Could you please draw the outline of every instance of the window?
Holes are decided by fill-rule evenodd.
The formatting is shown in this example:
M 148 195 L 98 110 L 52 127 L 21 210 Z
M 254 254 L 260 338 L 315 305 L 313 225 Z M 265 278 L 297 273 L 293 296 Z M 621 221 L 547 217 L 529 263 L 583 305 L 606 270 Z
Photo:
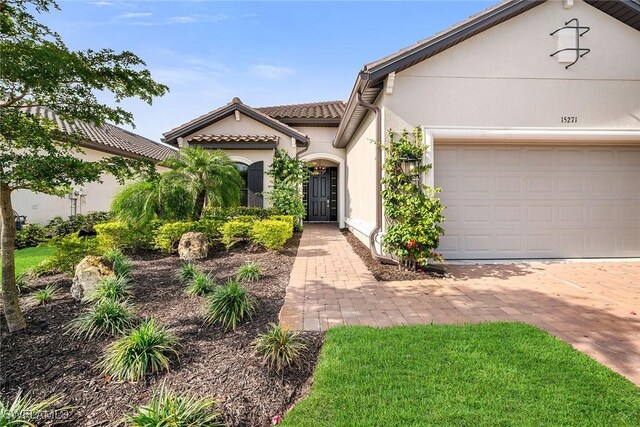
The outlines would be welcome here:
M 241 194 L 240 205 L 243 206 L 248 206 L 248 172 L 249 166 L 243 163 L 237 162 L 235 164 L 238 170 L 243 181 L 243 186 L 241 190 Z

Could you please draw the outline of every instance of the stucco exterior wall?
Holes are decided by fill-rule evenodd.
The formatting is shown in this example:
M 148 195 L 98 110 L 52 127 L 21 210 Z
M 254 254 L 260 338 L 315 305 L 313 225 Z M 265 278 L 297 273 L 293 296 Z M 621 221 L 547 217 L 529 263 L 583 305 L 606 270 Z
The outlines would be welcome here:
M 369 235 L 375 226 L 376 215 L 375 211 L 376 189 L 375 177 L 376 173 L 375 153 L 376 147 L 373 142 L 376 136 L 376 123 L 374 115 L 369 113 L 356 133 L 346 148 L 346 195 L 345 210 L 346 223 L 350 230 L 364 243 L 368 245 L 369 241 Z
M 42 193 L 37 193 L 27 190 L 17 190 L 12 193 L 12 201 L 14 209 L 20 215 L 26 215 L 28 223 L 37 224 L 45 224 L 55 216 L 66 218 L 71 215 L 71 201 L 68 196 L 60 197 L 53 196 Z M 103 175 L 101 183 L 89 183 L 83 186 L 74 186 L 73 191 L 82 188 L 86 196 L 77 203 L 77 213 L 85 214 L 91 212 L 109 210 L 112 198 L 121 187 L 112 175 Z M 86 161 L 96 161 L 113 156 L 96 150 L 84 148 L 84 154 L 78 155 Z M 166 168 L 158 167 L 159 172 L 167 171 Z
M 596 129 L 640 129 L 640 33 L 632 28 L 581 1 L 577 0 L 572 8 L 564 9 L 561 1 L 550 1 L 463 42 L 396 75 L 393 94 L 385 98 L 384 107 L 393 114 L 385 118 L 388 124 L 392 124 L 395 116 L 399 119 L 398 125 L 404 127 L 422 125 L 428 127 Z M 558 38 L 549 34 L 573 18 L 579 18 L 580 24 L 592 28 L 580 39 L 581 47 L 590 48 L 590 52 L 569 69 L 549 55 L 558 49 Z M 563 116 L 577 117 L 577 123 L 560 123 Z

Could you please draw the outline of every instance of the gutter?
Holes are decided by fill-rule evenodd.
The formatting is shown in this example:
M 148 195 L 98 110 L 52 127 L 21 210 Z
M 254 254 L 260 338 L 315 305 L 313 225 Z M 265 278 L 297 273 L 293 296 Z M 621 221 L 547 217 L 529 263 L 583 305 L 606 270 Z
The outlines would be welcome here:
M 357 105 L 361 106 L 374 114 L 376 121 L 375 136 L 376 142 L 376 154 L 375 158 L 376 166 L 376 224 L 369 236 L 369 241 L 372 258 L 377 261 L 385 264 L 398 265 L 397 261 L 390 257 L 385 256 L 377 252 L 375 238 L 382 227 L 382 207 L 381 196 L 382 186 L 381 182 L 382 176 L 382 166 L 381 162 L 382 156 L 382 150 L 380 146 L 382 142 L 382 117 L 380 108 L 373 104 L 367 102 L 362 99 L 362 94 L 359 90 L 357 93 Z

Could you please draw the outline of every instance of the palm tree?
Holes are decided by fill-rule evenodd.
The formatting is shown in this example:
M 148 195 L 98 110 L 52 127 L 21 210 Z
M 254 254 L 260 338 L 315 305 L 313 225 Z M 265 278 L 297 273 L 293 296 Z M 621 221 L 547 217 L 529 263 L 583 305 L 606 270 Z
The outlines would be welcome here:
M 205 150 L 200 147 L 190 147 L 181 150 L 173 156 L 163 161 L 162 165 L 172 169 L 171 173 L 180 177 L 194 198 L 193 220 L 199 220 L 206 202 L 213 206 L 235 206 L 239 204 L 243 181 L 233 161 L 221 150 Z

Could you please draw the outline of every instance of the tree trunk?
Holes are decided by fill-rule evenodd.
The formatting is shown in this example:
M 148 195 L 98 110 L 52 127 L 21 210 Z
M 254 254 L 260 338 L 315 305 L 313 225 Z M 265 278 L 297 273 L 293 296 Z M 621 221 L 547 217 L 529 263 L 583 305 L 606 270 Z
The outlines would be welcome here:
M 198 221 L 201 217 L 203 210 L 206 198 L 206 191 L 199 191 L 196 196 L 194 208 L 193 219 L 194 221 Z
M 4 313 L 8 328 L 10 332 L 17 331 L 26 328 L 26 322 L 21 312 L 20 307 L 17 289 L 15 283 L 15 270 L 14 247 L 16 228 L 11 199 L 11 190 L 7 184 L 0 184 L 0 213 L 2 229 L 1 236 L 2 282 L 2 290 Z

